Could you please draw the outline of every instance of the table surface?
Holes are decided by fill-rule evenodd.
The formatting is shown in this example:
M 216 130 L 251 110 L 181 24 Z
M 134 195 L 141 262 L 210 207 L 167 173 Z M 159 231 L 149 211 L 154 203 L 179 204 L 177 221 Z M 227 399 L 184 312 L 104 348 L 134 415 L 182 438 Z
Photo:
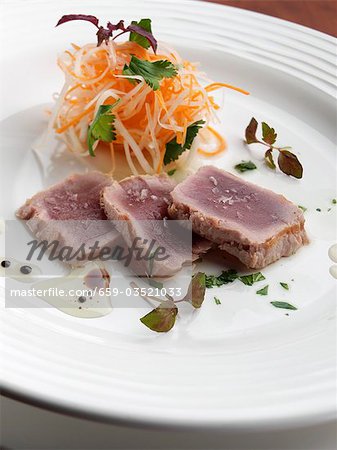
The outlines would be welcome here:
M 337 37 L 337 0 L 205 0 L 222 4 L 254 11 L 276 17 L 303 25 Z

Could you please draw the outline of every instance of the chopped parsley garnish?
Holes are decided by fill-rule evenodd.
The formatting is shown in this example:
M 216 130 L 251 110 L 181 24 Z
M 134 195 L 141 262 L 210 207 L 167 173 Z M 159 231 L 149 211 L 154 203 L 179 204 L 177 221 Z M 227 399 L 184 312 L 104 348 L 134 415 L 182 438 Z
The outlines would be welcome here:
M 298 205 L 298 209 L 299 207 L 303 212 L 307 211 L 307 208 L 301 205 Z
M 129 65 L 125 64 L 123 70 L 123 75 L 134 76 L 142 76 L 147 84 L 154 90 L 158 90 L 160 87 L 160 81 L 164 78 L 171 78 L 177 75 L 177 68 L 169 61 L 165 60 L 161 60 L 153 62 L 148 61 L 139 59 L 136 56 L 132 55 Z M 133 83 L 138 80 L 129 79 Z
M 284 309 L 293 310 L 297 310 L 297 307 L 294 306 L 286 302 L 280 301 L 272 301 L 274 302 L 270 302 L 274 307 Z
M 255 273 L 238 277 L 240 281 L 246 285 L 251 286 L 255 283 L 260 281 L 265 280 L 265 279 L 264 275 L 260 272 Z
M 91 124 L 88 129 L 87 140 L 88 149 L 91 156 L 95 157 L 93 146 L 96 141 L 111 142 L 116 140 L 116 136 L 114 124 L 115 116 L 111 112 L 118 102 L 116 102 L 112 105 L 101 105 L 98 110 L 96 116 Z
M 169 176 L 173 176 L 177 169 L 173 169 L 167 172 L 167 173 Z
M 316 208 L 316 211 L 321 212 L 321 208 Z
M 264 295 L 268 295 L 268 293 L 269 285 L 266 285 L 266 286 L 257 291 L 256 290 L 256 294 L 266 296 Z
M 281 282 L 280 283 L 280 284 L 285 290 L 289 290 L 289 285 L 287 283 Z
M 174 138 L 166 144 L 166 150 L 164 158 L 164 166 L 178 159 L 181 154 L 186 150 L 190 149 L 194 140 L 198 133 L 200 128 L 206 123 L 202 120 L 198 120 L 187 127 L 186 136 L 185 141 L 183 145 L 177 143 L 177 137 Z
M 257 169 L 257 166 L 251 161 L 242 161 L 242 162 L 234 166 L 237 171 L 242 173 L 247 171 Z
M 220 299 L 215 296 L 214 295 L 214 300 L 216 304 L 216 305 L 220 305 L 221 303 Z
M 235 281 L 238 277 L 237 273 L 234 269 L 230 269 L 226 271 L 222 271 L 222 272 L 219 276 L 211 275 L 206 275 L 206 287 L 208 288 L 219 287 L 225 284 L 231 283 L 231 282 Z
M 332 204 L 337 204 L 337 199 L 335 198 L 333 199 L 332 200 Z

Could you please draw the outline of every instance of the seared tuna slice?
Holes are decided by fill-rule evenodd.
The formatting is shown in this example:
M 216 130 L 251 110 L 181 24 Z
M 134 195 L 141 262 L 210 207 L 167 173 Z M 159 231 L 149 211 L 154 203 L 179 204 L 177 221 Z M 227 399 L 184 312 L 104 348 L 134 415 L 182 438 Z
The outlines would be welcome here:
M 193 231 L 215 243 L 222 249 L 235 256 L 248 267 L 256 269 L 262 268 L 284 256 L 290 256 L 308 241 L 304 227 L 304 218 L 301 210 L 281 195 L 255 185 L 231 174 L 211 166 L 206 166 L 199 169 L 196 174 L 192 175 L 175 187 L 171 194 L 173 203 L 169 208 L 170 217 L 176 219 L 191 219 Z
M 101 247 L 110 246 L 117 239 L 118 234 L 109 221 L 100 206 L 100 198 L 102 189 L 111 183 L 111 178 L 99 172 L 90 172 L 85 174 L 75 174 L 70 176 L 65 180 L 38 193 L 28 200 L 16 213 L 17 217 L 26 221 L 27 226 L 40 241 L 45 240 L 49 243 L 55 240 L 59 242 L 59 248 L 69 246 L 75 250 L 84 245 L 84 262 L 89 251 L 89 246 L 99 243 L 99 248 L 90 256 L 96 256 Z M 78 265 L 78 260 L 68 261 L 73 265 Z
M 192 231 L 182 227 L 174 221 L 167 221 L 168 207 L 171 202 L 170 192 L 175 187 L 170 178 L 164 174 L 151 176 L 134 176 L 113 184 L 105 188 L 102 195 L 102 205 L 108 218 L 114 220 L 117 228 L 130 248 L 135 242 L 145 250 L 149 249 L 152 243 L 152 251 L 159 247 L 165 249 L 166 260 L 152 262 L 150 275 L 157 276 L 170 276 L 180 270 L 185 263 L 189 263 L 193 260 L 192 249 Z M 149 275 L 148 264 L 137 264 L 133 260 L 133 266 L 137 267 L 138 275 Z

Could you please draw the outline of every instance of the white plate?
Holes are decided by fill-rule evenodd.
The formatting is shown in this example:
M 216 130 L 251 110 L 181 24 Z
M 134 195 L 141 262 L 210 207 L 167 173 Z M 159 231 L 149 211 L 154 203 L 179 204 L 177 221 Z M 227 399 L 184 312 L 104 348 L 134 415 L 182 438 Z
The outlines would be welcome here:
M 43 176 L 29 147 L 44 125 L 42 104 L 50 102 L 52 93 L 60 89 L 63 80 L 55 63 L 56 55 L 72 41 L 83 43 L 94 38 L 90 26 L 78 23 L 55 29 L 54 25 L 62 14 L 77 12 L 93 14 L 107 20 L 152 17 L 157 37 L 173 44 L 187 58 L 199 61 L 212 79 L 238 85 L 253 93 L 249 98 L 226 90 L 220 131 L 228 138 L 229 150 L 213 163 L 230 171 L 237 161 L 252 157 L 242 143 L 244 129 L 252 116 L 270 123 L 277 129 L 282 145 L 292 145 L 304 165 L 304 178 L 299 181 L 271 172 L 259 162 L 259 170 L 245 174 L 245 178 L 281 193 L 296 203 L 307 206 L 306 218 L 311 244 L 290 258 L 285 259 L 263 270 L 271 291 L 268 297 L 257 296 L 255 286 L 249 288 L 238 282 L 209 291 L 202 309 L 191 317 L 181 318 L 172 332 L 162 335 L 153 334 L 138 321 L 142 311 L 117 309 L 104 318 L 86 320 L 72 317 L 52 308 L 6 309 L 2 300 L 2 382 L 8 393 L 61 410 L 111 420 L 173 426 L 272 429 L 322 422 L 335 418 L 335 281 L 329 274 L 328 248 L 336 241 L 336 210 L 328 211 L 335 192 L 335 39 L 315 31 L 269 17 L 218 5 L 183 0 L 159 1 L 58 1 L 7 2 L 1 28 L 1 39 L 8 44 L 2 50 L 1 144 L 2 160 L 0 175 L 3 191 L 1 216 L 12 219 L 15 208 L 43 186 Z M 298 305 L 298 310 L 286 316 L 286 311 L 274 308 L 268 302 L 277 298 Z M 205 270 L 220 271 L 220 265 L 204 263 Z M 291 284 L 289 293 L 278 286 L 281 280 Z M 214 303 L 214 294 L 222 300 L 221 306 Z M 13 24 L 19 33 L 12 33 Z

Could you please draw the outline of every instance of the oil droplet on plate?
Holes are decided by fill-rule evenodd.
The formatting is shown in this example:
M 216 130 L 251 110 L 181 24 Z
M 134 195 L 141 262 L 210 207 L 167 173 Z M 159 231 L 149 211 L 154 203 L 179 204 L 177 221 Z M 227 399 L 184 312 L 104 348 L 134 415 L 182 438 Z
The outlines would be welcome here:
M 13 258 L 0 257 L 0 277 L 7 277 L 23 283 L 32 283 L 41 279 L 42 272 L 40 268 L 36 265 L 25 262 L 21 262 Z
M 69 315 L 80 318 L 97 318 L 105 316 L 111 313 L 112 309 L 110 296 L 105 290 L 110 285 L 110 274 L 103 268 L 94 263 L 87 263 L 84 267 L 73 269 L 68 275 L 51 279 L 44 280 L 33 285 L 34 288 L 41 291 L 41 295 L 37 295 L 59 310 Z M 60 295 L 62 291 L 65 295 Z M 95 287 L 97 288 L 94 294 Z

